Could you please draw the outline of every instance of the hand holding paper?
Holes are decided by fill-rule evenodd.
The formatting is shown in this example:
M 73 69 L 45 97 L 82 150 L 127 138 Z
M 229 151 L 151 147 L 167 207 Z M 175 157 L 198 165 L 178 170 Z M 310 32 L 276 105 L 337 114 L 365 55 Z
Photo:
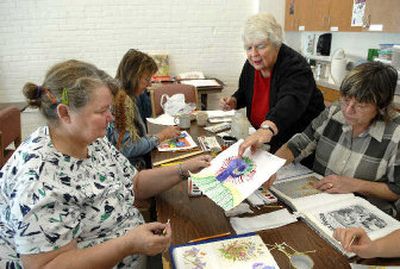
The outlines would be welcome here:
M 278 169 L 284 165 L 285 160 L 275 156 L 265 151 L 259 150 L 252 154 L 247 149 L 241 158 L 237 156 L 238 149 L 243 140 L 239 141 L 221 153 L 211 161 L 211 165 L 196 174 L 191 174 L 192 180 L 200 189 L 206 195 L 225 210 L 229 210 L 239 204 L 257 189 L 274 174 Z

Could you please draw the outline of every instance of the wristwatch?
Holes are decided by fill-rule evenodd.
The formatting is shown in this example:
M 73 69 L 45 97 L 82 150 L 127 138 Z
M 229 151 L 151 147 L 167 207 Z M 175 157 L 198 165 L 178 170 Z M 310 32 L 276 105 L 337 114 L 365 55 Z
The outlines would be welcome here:
M 271 126 L 266 123 L 262 123 L 260 127 L 262 129 L 266 130 L 270 130 L 273 136 L 277 135 L 276 134 L 274 130 Z

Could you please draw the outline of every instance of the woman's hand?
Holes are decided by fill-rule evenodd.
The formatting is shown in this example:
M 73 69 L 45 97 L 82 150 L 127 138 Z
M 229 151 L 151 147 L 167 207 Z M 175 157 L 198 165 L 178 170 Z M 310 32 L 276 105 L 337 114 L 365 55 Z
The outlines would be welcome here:
M 319 182 L 315 183 L 314 187 L 319 190 L 324 191 L 328 193 L 352 193 L 357 192 L 359 180 L 350 177 L 334 175 L 329 175 L 320 180 Z
M 183 171 L 187 173 L 187 175 L 189 171 L 193 173 L 197 173 L 198 172 L 202 169 L 209 166 L 210 164 L 211 159 L 212 159 L 210 155 L 200 155 L 202 156 L 195 157 L 188 160 L 182 163 L 182 167 Z
M 252 152 L 254 153 L 258 148 L 262 146 L 262 144 L 269 142 L 272 139 L 273 135 L 271 131 L 263 129 L 259 129 L 254 133 L 246 138 L 242 144 L 239 147 L 238 156 L 242 156 L 246 149 L 250 147 Z
M 134 254 L 141 254 L 148 255 L 152 256 L 167 250 L 171 242 L 171 236 L 172 232 L 171 229 L 170 224 L 165 224 L 157 222 L 152 222 L 154 223 L 143 224 L 135 228 L 128 232 L 125 236 L 126 243 L 131 255 Z M 165 231 L 165 233 L 162 232 Z
M 168 139 L 176 137 L 180 134 L 179 127 L 175 126 L 171 126 L 164 129 L 156 135 L 160 140 L 160 142 L 161 142 Z
M 219 102 L 219 107 L 220 105 L 221 109 L 225 111 L 228 110 L 236 109 L 237 105 L 237 101 L 235 97 L 229 96 L 231 97 L 225 97 L 221 98 Z
M 360 228 L 337 228 L 334 232 L 333 236 L 340 242 L 345 250 L 349 252 L 354 252 L 359 256 L 363 258 L 369 258 L 376 257 L 376 250 L 373 242 L 368 236 L 364 229 Z

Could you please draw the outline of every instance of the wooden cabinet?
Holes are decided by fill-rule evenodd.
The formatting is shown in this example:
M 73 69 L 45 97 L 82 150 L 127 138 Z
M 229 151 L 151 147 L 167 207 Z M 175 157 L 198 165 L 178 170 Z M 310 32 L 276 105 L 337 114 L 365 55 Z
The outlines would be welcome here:
M 365 14 L 363 21 L 363 27 L 352 27 L 351 24 L 353 8 L 353 0 L 286 0 L 285 13 L 285 31 L 332 31 L 351 32 L 370 31 L 370 25 L 382 25 L 382 32 L 396 32 L 400 33 L 400 0 L 366 0 Z
M 400 33 L 400 0 L 367 0 L 366 5 L 363 27 L 363 31 L 367 31 L 371 30 L 371 25 L 382 25 L 382 32 L 393 32 Z
M 335 89 L 328 88 L 320 85 L 318 85 L 318 87 L 322 93 L 324 98 L 324 102 L 326 106 L 329 106 L 332 102 L 337 101 L 340 97 L 340 91 Z
M 351 21 L 353 0 L 286 0 L 285 15 L 285 31 L 329 31 L 335 28 L 339 31 L 351 31 Z M 357 28 L 358 32 L 361 28 Z
M 329 10 L 329 30 L 336 28 L 337 28 L 338 31 L 345 32 L 356 31 L 360 31 L 360 27 L 351 27 L 352 14 L 353 4 L 353 0 L 332 0 L 330 1 Z
M 312 9 L 313 0 L 286 0 L 285 13 L 285 31 L 301 31 L 308 30 L 304 27 L 309 24 L 308 20 L 310 20 L 309 13 Z

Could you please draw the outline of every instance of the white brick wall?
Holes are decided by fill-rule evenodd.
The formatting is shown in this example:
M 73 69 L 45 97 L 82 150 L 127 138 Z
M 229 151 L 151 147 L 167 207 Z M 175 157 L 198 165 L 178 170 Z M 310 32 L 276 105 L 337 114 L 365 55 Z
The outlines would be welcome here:
M 206 75 L 218 77 L 227 84 L 226 91 L 231 91 L 236 87 L 241 68 L 245 58 L 240 35 L 244 19 L 258 11 L 258 1 L 250 0 L 118 0 L 0 0 L 0 102 L 14 102 L 24 100 L 21 90 L 25 82 L 30 81 L 40 84 L 46 71 L 53 63 L 72 58 L 81 59 L 92 63 L 114 75 L 120 59 L 129 48 L 136 48 L 148 53 L 157 52 L 167 52 L 170 56 L 170 69 L 172 74 L 201 69 Z

